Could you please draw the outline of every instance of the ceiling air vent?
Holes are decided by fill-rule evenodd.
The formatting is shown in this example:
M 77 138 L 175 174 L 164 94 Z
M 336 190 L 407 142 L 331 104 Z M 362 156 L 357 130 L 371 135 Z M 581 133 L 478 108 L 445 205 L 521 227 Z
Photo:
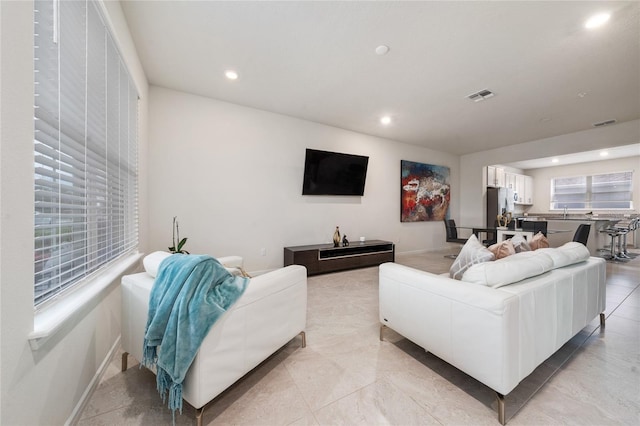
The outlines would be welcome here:
M 595 127 L 599 127 L 614 124 L 616 123 L 616 119 L 609 119 L 611 120 L 601 121 L 603 122 L 593 123 L 594 128 Z
M 488 89 L 484 89 L 477 92 L 471 94 L 467 96 L 467 98 L 475 102 L 483 101 L 484 100 L 491 97 L 492 97 L 496 95 Z

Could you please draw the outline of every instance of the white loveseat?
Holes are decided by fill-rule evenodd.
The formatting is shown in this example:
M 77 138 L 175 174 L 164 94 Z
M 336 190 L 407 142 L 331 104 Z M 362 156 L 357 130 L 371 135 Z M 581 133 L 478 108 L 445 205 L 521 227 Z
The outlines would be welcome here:
M 544 249 L 516 254 L 499 260 L 474 265 L 465 272 L 461 281 L 393 263 L 381 264 L 379 270 L 379 317 L 381 324 L 380 339 L 386 326 L 496 391 L 498 398 L 498 420 L 504 425 L 504 397 L 538 366 L 600 314 L 600 321 L 604 326 L 605 294 L 605 260 L 589 256 L 587 248 L 578 248 L 575 243 L 568 243 L 560 249 Z
M 307 303 L 307 275 L 304 266 L 292 265 L 252 278 L 241 298 L 213 326 L 204 340 L 183 382 L 183 399 L 196 408 L 196 423 L 201 426 L 204 406 L 219 394 L 296 336 L 302 335 L 302 346 L 305 347 L 305 334 Z M 142 360 L 142 345 L 147 319 L 149 297 L 158 265 L 165 255 L 158 252 L 145 257 L 145 272 L 124 276 L 122 280 L 122 348 L 124 352 L 122 360 L 123 372 L 127 367 L 127 355 L 131 354 L 136 360 Z M 242 267 L 243 259 L 237 256 L 217 258 L 224 265 L 232 272 Z

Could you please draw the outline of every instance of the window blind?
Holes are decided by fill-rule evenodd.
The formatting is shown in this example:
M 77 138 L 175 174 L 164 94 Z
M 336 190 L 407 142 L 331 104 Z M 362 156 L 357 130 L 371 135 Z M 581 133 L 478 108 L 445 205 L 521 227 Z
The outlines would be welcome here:
M 551 182 L 551 209 L 581 209 L 596 210 L 633 209 L 633 171 L 627 171 L 610 173 L 585 176 L 554 178 Z
M 35 0 L 34 5 L 34 60 L 35 100 L 34 104 L 35 222 L 35 255 L 34 304 L 38 305 L 52 298 L 102 267 L 137 247 L 137 109 L 138 95 L 97 5 L 93 0 L 79 1 Z

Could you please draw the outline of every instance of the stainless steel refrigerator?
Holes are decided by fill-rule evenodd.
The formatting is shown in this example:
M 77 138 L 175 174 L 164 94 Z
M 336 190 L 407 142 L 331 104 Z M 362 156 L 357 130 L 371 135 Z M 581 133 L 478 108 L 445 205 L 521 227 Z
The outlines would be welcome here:
M 496 219 L 499 214 L 504 214 L 508 212 L 514 213 L 514 201 L 515 201 L 513 189 L 501 187 L 487 187 L 487 227 L 494 227 L 496 224 Z

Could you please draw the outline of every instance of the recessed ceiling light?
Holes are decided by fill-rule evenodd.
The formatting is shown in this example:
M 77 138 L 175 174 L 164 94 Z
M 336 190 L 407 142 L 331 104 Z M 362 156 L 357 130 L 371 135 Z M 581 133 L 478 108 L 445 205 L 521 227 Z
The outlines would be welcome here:
M 392 121 L 390 116 L 384 116 L 380 118 L 380 123 L 386 126 L 387 124 L 388 126 L 391 122 Z
M 593 29 L 601 26 L 606 23 L 609 19 L 610 18 L 610 14 L 606 13 L 602 13 L 593 16 L 587 20 L 585 24 L 585 28 L 589 29 Z
M 583 98 L 587 95 L 587 92 L 579 92 L 577 95 L 578 97 Z
M 390 49 L 388 46 L 384 45 L 379 45 L 381 46 L 376 47 L 375 52 L 378 55 L 384 55 L 388 53 Z
M 239 78 L 238 73 L 232 70 L 226 70 L 225 73 L 226 78 L 230 80 L 235 80 Z
M 609 152 L 607 151 L 601 151 L 599 155 L 602 157 L 608 156 L 609 154 Z
M 558 163 L 559 161 L 559 159 L 558 158 L 554 158 L 550 161 L 553 163 Z

